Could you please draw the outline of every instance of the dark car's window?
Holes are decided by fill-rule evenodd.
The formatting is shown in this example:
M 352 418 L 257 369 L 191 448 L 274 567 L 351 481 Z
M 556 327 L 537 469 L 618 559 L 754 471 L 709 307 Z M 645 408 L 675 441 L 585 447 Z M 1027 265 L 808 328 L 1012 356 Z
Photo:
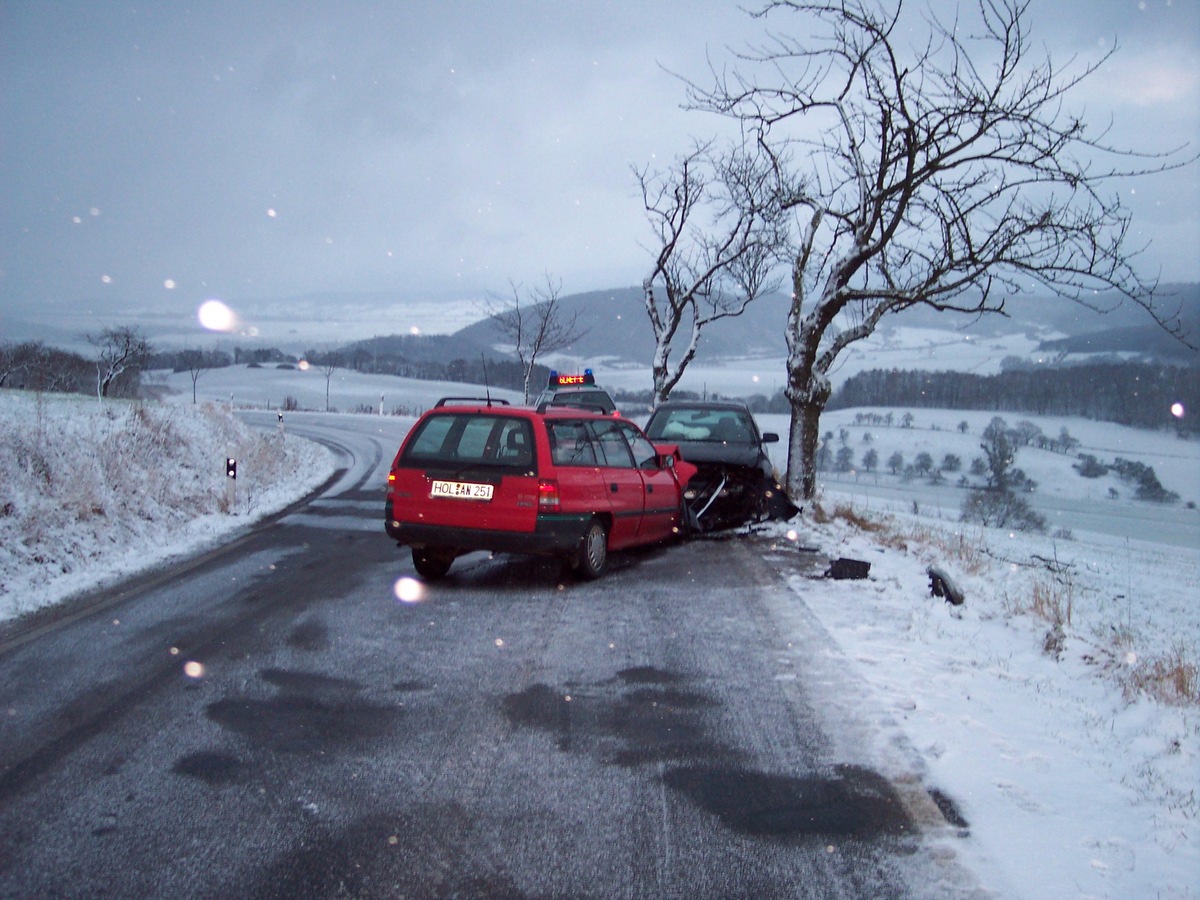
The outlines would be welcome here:
M 548 432 L 550 440 L 552 457 L 555 465 L 574 466 L 596 466 L 597 458 L 591 435 L 584 423 L 579 421 L 557 421 L 548 423 Z
M 756 427 L 747 414 L 736 410 L 694 409 L 662 410 L 655 414 L 647 428 L 647 433 L 652 439 L 667 441 L 688 441 L 721 442 L 735 444 L 754 444 L 757 440 Z
M 637 429 L 626 423 L 619 423 L 619 429 L 624 436 L 632 451 L 636 465 L 640 468 L 658 468 L 658 454 L 652 443 Z
M 403 461 L 422 464 L 441 463 L 454 465 L 483 464 L 525 468 L 533 462 L 533 448 L 532 431 L 528 421 L 522 418 L 484 414 L 444 414 L 426 418 L 403 454 Z
M 598 448 L 604 465 L 623 468 L 633 468 L 635 464 L 628 445 L 619 428 L 617 422 L 611 421 L 596 421 L 592 425 L 598 440 Z

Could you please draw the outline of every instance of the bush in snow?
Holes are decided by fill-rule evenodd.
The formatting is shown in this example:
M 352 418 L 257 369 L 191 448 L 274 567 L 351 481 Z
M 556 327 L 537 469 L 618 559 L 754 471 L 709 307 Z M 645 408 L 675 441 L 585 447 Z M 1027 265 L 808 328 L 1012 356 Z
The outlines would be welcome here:
M 1025 498 L 1006 490 L 991 490 L 983 489 L 971 491 L 964 500 L 961 513 L 961 521 L 981 524 L 988 527 L 1007 528 L 1018 531 L 1044 531 L 1046 523 L 1044 517 L 1032 509 Z

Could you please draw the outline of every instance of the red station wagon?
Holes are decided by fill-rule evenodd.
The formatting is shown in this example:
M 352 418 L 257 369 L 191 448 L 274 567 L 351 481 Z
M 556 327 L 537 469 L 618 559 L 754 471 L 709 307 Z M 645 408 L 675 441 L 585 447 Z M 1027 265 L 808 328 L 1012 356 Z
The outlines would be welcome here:
M 401 545 L 410 546 L 416 572 L 428 579 L 444 577 L 456 557 L 475 550 L 562 556 L 582 578 L 595 579 L 603 573 L 609 551 L 664 541 L 679 534 L 684 522 L 682 488 L 697 469 L 681 459 L 675 445 L 653 445 L 638 427 L 627 420 L 583 409 L 510 407 L 502 402 L 445 398 L 416 422 L 396 455 L 388 479 L 384 530 Z

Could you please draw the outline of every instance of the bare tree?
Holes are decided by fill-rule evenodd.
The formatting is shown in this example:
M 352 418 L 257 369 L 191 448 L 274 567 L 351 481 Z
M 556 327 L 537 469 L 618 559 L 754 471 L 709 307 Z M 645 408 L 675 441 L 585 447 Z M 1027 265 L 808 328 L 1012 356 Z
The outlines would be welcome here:
M 689 86 L 689 107 L 732 116 L 779 165 L 782 202 L 796 214 L 791 265 L 792 301 L 787 323 L 788 379 L 785 391 L 791 406 L 787 487 L 793 497 L 813 497 L 820 416 L 831 394 L 829 372 L 843 349 L 872 334 L 882 317 L 917 305 L 966 313 L 1003 312 L 1006 297 L 1038 288 L 1088 306 L 1097 291 L 1113 290 L 1146 308 L 1163 327 L 1171 327 L 1153 304 L 1156 283 L 1142 277 L 1133 264 L 1140 248 L 1129 247 L 1129 212 L 1121 203 L 1115 181 L 1189 164 L 1178 149 L 1153 155 L 1111 147 L 1066 106 L 1070 93 L 1109 58 L 1060 70 L 1047 58 L 1031 54 L 1026 24 L 1027 0 L 979 0 L 972 20 L 940 20 L 931 5 L 920 15 L 874 0 L 776 0 L 754 14 L 766 18 L 780 11 L 803 16 L 793 38 L 773 33 L 763 47 L 739 55 L 739 70 L 713 70 L 712 87 Z M 804 164 L 803 181 L 787 179 L 793 163 Z
M 22 348 L 10 341 L 0 342 L 0 388 L 5 387 L 8 383 L 9 378 L 23 372 L 26 366 L 22 356 Z
M 128 326 L 104 328 L 98 336 L 88 335 L 86 340 L 96 348 L 97 396 L 101 400 L 109 395 L 115 382 L 124 375 L 136 376 L 150 357 L 153 349 L 139 328 Z
M 189 374 L 193 388 L 193 404 L 197 403 L 197 383 L 202 375 L 213 368 L 217 367 L 219 360 L 218 354 L 212 350 L 207 352 L 197 348 L 181 351 L 177 358 L 177 366 L 180 371 L 186 370 Z
M 703 328 L 717 319 L 739 316 L 757 297 L 775 287 L 767 282 L 771 269 L 778 265 L 780 249 L 785 245 L 784 217 L 774 192 L 775 168 L 751 146 L 717 154 L 711 143 L 698 143 L 691 152 L 676 159 L 668 171 L 635 170 L 655 244 L 649 248 L 655 259 L 643 283 L 646 309 L 657 344 L 652 365 L 655 405 L 667 399 L 696 353 Z
M 325 411 L 330 412 L 330 383 L 332 376 L 336 370 L 341 364 L 341 358 L 339 353 L 335 352 L 328 352 L 322 358 L 320 365 L 320 370 L 325 377 L 326 385 Z
M 487 312 L 502 335 L 512 342 L 523 373 L 524 403 L 530 402 L 532 373 L 539 358 L 570 346 L 587 332 L 578 325 L 579 312 L 568 313 L 561 304 L 561 281 L 546 273 L 544 286 L 524 291 L 520 285 L 510 281 L 511 298 L 503 300 L 492 296 L 486 303 Z

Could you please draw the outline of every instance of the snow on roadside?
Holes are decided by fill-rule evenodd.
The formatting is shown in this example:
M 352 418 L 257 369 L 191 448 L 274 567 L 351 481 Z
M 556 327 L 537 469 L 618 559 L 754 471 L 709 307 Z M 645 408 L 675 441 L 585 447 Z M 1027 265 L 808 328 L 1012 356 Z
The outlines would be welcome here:
M 1194 897 L 1200 894 L 1200 713 L 1195 696 L 1200 614 L 1193 592 L 1200 579 L 1200 550 L 1085 535 L 1066 541 L 978 528 L 964 530 L 903 514 L 861 520 L 850 498 L 827 493 L 824 508 L 839 510 L 827 523 L 805 525 L 823 553 L 868 561 L 872 566 L 867 581 L 792 578 L 793 589 L 827 629 L 886 717 L 921 756 L 924 783 L 952 798 L 972 837 L 956 848 L 1002 897 Z M 947 568 L 968 596 L 961 608 L 931 596 L 927 565 Z M 1171 675 L 1186 677 L 1189 663 L 1191 701 L 1179 701 Z M 885 726 L 874 738 L 883 744 L 890 739 Z
M 251 523 L 283 508 L 322 482 L 333 472 L 333 458 L 324 447 L 296 437 L 250 429 L 221 407 L 129 402 L 67 395 L 0 392 L 0 621 L 57 603 L 74 594 L 218 544 Z M 234 507 L 227 509 L 225 459 L 230 451 L 238 461 Z

